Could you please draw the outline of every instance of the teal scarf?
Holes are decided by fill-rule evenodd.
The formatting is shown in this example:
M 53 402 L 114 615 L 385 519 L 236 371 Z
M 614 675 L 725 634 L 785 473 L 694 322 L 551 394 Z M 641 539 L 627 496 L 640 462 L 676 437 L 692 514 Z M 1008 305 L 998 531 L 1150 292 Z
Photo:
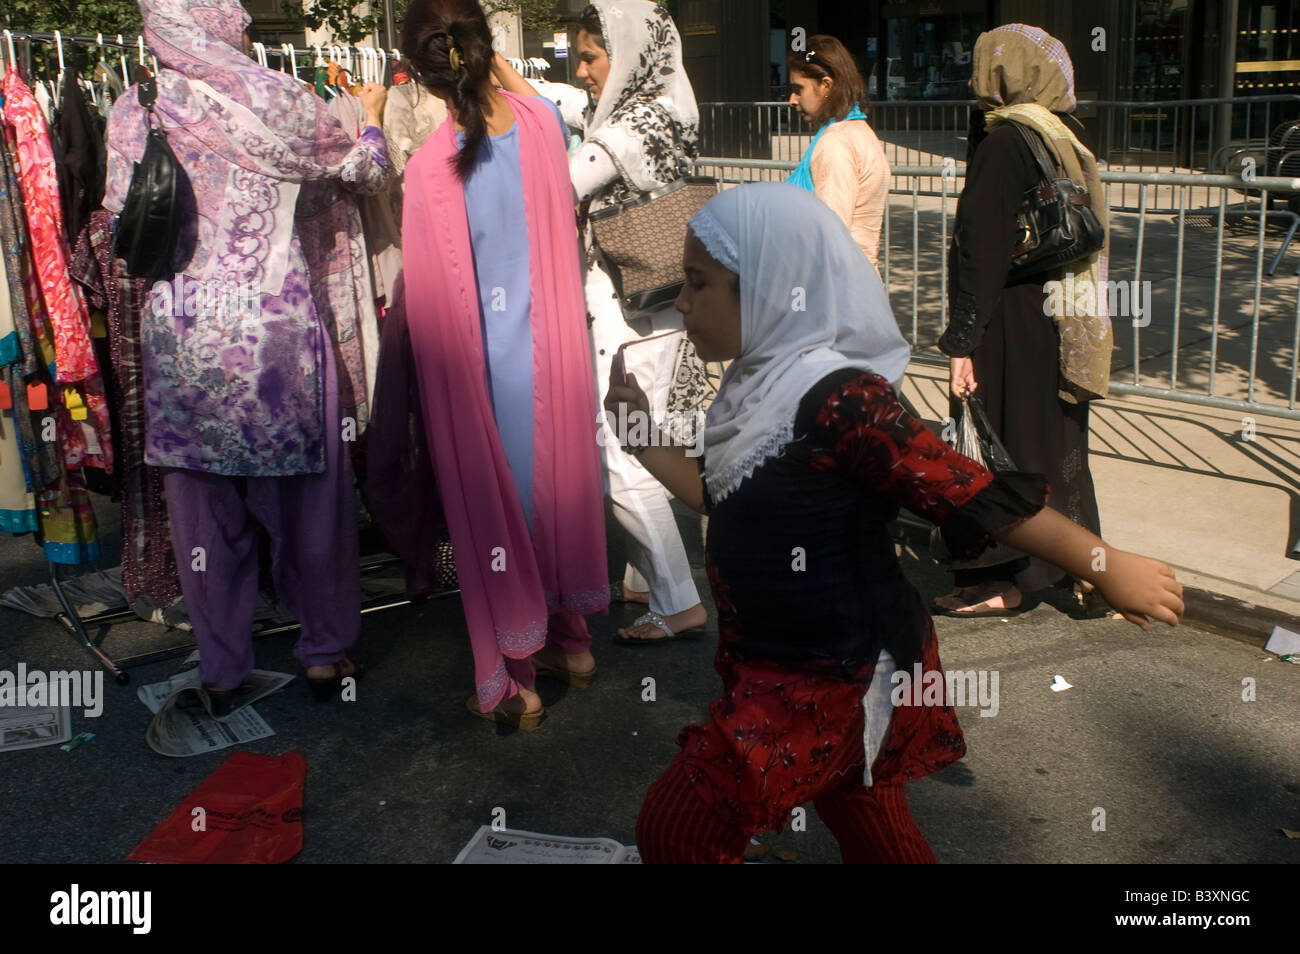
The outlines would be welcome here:
M 815 192 L 811 172 L 811 157 L 823 133 L 837 120 L 833 119 L 819 127 L 808 148 L 803 155 L 799 164 L 788 177 L 787 182 L 805 189 L 810 192 Z M 851 111 L 844 117 L 844 121 L 857 119 L 866 120 L 867 116 L 862 112 L 859 105 L 855 104 Z

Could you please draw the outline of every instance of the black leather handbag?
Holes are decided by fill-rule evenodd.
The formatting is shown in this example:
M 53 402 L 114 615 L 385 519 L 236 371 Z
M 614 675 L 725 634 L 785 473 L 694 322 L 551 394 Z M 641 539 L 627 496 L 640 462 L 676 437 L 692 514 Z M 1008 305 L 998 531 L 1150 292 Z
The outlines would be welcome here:
M 1077 185 L 1057 167 L 1056 161 L 1037 132 L 1024 124 L 1013 123 L 1030 149 L 1040 173 L 1040 183 L 1026 192 L 1016 223 L 1016 242 L 1013 248 L 1009 275 L 1018 278 L 1051 271 L 1101 250 L 1105 242 L 1105 229 L 1091 207 L 1089 193 Z
M 150 122 L 146 146 L 141 160 L 135 163 L 124 206 L 117 219 L 113 237 L 113 255 L 124 260 L 127 274 L 133 277 L 159 278 L 169 277 L 187 262 L 193 250 L 180 248 L 183 219 L 187 210 L 194 207 L 190 182 L 167 142 L 161 127 Z M 148 111 L 146 122 L 156 117 L 152 109 L 157 95 L 156 78 L 150 77 L 137 83 L 139 101 Z

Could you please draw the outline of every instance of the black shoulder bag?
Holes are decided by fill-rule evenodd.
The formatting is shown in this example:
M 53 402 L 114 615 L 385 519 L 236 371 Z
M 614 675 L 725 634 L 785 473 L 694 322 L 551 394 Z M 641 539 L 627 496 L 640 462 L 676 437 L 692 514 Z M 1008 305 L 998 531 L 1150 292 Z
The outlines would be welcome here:
M 139 81 L 137 86 L 139 102 L 148 110 L 146 121 L 149 125 L 146 147 L 141 160 L 135 163 L 125 203 L 116 223 L 113 238 L 113 255 L 125 260 L 126 273 L 131 276 L 151 278 L 170 277 L 175 271 L 175 263 L 183 264 L 192 252 L 178 248 L 186 208 L 193 208 L 192 192 L 188 178 L 167 142 L 161 126 L 150 122 L 157 93 L 156 76 Z
M 1089 193 L 1058 170 L 1056 162 L 1037 132 L 1024 124 L 1013 122 L 1034 157 L 1040 176 L 1038 184 L 1026 192 L 1016 223 L 1016 243 L 1013 247 L 1009 276 L 1019 278 L 1050 271 L 1088 256 L 1102 249 L 1105 242 L 1105 229 L 1091 207 Z

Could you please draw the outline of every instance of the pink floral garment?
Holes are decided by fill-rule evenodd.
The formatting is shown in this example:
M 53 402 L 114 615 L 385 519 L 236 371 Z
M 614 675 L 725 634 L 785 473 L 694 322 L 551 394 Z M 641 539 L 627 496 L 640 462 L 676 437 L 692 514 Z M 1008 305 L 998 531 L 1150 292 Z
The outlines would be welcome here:
M 55 417 L 60 460 L 69 471 L 90 465 L 112 472 L 111 422 L 102 379 L 89 336 L 89 315 L 78 288 L 71 283 L 68 267 L 71 257 L 63 237 L 62 214 L 49 137 L 43 116 L 25 84 L 11 69 L 4 79 L 4 143 L 13 162 L 19 201 L 14 209 L 22 221 L 15 224 L 26 240 L 16 251 L 20 258 L 19 272 L 38 359 L 50 369 L 52 378 L 60 384 L 48 389 L 47 399 Z M 86 415 L 73 419 L 62 384 L 76 394 L 75 404 L 84 405 Z M 22 108 L 22 91 L 26 90 L 31 109 Z M 69 371 L 69 354 L 76 355 L 73 371 Z M 91 373 L 72 377 L 88 364 Z
M 0 87 L 4 97 L 4 121 L 13 127 L 16 138 L 19 180 L 41 292 L 54 329 L 56 354 L 56 380 L 67 383 L 78 382 L 97 374 L 98 368 L 91 341 L 90 318 L 81 295 L 69 277 L 69 254 L 64 237 L 55 163 L 44 118 L 31 91 L 10 64 Z

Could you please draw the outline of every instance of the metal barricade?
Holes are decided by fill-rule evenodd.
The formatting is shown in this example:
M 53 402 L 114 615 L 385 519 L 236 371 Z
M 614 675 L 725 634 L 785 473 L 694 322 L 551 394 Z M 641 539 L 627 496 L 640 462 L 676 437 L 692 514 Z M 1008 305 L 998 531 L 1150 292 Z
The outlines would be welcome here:
M 1281 95 L 1160 101 L 1081 101 L 1074 113 L 1094 138 L 1097 156 L 1116 172 L 1169 172 L 1238 173 L 1240 169 L 1227 167 L 1239 150 L 1264 148 L 1272 132 L 1282 123 L 1300 119 L 1300 95 Z M 701 154 L 734 158 L 796 162 L 810 143 L 814 130 L 789 103 L 775 102 L 700 103 Z M 963 163 L 972 100 L 888 100 L 869 103 L 869 120 L 884 144 L 891 165 L 942 165 L 945 158 Z M 1144 190 L 1146 211 L 1177 212 L 1179 199 L 1177 189 Z M 1115 208 L 1137 211 L 1138 189 L 1124 182 L 1114 196 Z M 922 181 L 921 195 L 939 195 L 941 183 Z M 1192 194 L 1192 204 L 1211 204 L 1209 192 Z M 1258 175 L 1267 176 L 1273 170 L 1258 168 Z
M 1297 358 L 1300 353 L 1300 269 L 1280 269 L 1281 261 L 1300 262 L 1300 242 L 1289 244 L 1300 225 L 1300 215 L 1268 209 L 1268 197 L 1300 192 L 1300 179 L 1259 176 L 1249 187 L 1261 196 L 1245 206 L 1229 198 L 1244 187 L 1239 176 L 1103 171 L 1110 213 L 1111 245 L 1105 288 L 1115 336 L 1111 391 L 1143 395 L 1258 414 L 1300 419 L 1297 403 Z M 965 166 L 896 165 L 881 240 L 880 271 L 901 329 L 915 348 L 914 361 L 947 364 L 934 345 L 946 324 L 948 270 L 947 249 Z M 782 181 L 795 162 L 705 157 L 697 161 L 697 173 L 720 178 L 724 188 L 750 181 Z M 1175 196 L 1174 212 L 1154 208 L 1148 197 L 1162 190 Z M 1115 195 L 1126 188 L 1134 196 L 1136 211 L 1115 208 Z M 1266 246 L 1276 242 L 1280 248 L 1265 271 Z M 1268 233 L 1266 224 L 1280 220 L 1286 233 Z M 923 182 L 939 183 L 934 195 L 920 189 Z M 1194 206 L 1192 195 L 1210 196 L 1210 201 Z M 1064 291 L 1044 286 L 1044 299 Z

